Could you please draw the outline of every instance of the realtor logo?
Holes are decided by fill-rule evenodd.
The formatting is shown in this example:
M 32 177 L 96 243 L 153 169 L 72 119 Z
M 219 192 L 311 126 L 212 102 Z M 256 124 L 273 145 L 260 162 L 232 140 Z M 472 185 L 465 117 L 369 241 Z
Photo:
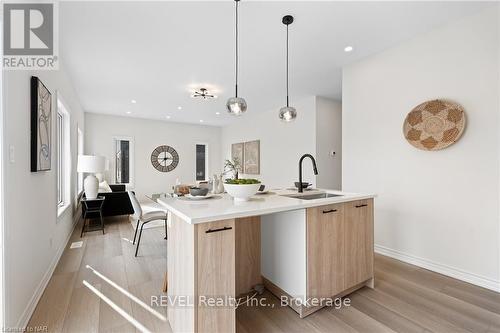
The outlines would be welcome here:
M 56 18 L 56 3 L 48 2 L 43 2 L 39 3 L 3 3 L 4 20 L 3 31 L 3 65 L 4 69 L 57 69 L 58 65 L 57 59 Z

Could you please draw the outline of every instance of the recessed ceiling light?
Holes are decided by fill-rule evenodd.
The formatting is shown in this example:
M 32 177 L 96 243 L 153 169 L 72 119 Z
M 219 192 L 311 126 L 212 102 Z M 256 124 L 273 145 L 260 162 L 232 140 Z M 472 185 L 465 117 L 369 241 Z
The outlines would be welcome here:
M 131 102 L 132 104 L 136 104 L 138 102 L 134 99 L 132 99 Z
M 203 123 L 205 121 L 203 120 L 199 120 L 200 123 Z
M 127 111 L 126 114 L 131 114 L 131 111 Z
M 220 112 L 217 112 L 214 114 L 219 115 L 220 115 Z
M 169 119 L 172 117 L 169 115 L 167 115 L 166 118 Z
M 177 107 L 178 110 L 182 110 L 182 107 L 180 106 Z
M 345 52 L 349 52 L 353 51 L 353 47 L 351 46 L 346 46 L 344 49 Z

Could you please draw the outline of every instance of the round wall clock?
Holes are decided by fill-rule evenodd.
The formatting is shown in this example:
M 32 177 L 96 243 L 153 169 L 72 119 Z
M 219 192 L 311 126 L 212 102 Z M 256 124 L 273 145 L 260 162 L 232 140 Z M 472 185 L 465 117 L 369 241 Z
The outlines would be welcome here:
M 154 168 L 161 172 L 169 172 L 175 169 L 179 162 L 179 155 L 175 149 L 167 145 L 163 145 L 154 149 L 154 150 L 151 154 L 151 162 Z

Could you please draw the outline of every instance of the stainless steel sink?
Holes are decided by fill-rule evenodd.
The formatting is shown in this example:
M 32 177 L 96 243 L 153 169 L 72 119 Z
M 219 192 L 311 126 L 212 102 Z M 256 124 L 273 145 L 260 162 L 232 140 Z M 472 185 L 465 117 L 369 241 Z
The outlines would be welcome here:
M 343 196 L 339 194 L 325 193 L 317 193 L 315 194 L 288 195 L 284 195 L 284 196 L 297 199 L 306 200 L 311 200 L 328 198 L 341 196 Z

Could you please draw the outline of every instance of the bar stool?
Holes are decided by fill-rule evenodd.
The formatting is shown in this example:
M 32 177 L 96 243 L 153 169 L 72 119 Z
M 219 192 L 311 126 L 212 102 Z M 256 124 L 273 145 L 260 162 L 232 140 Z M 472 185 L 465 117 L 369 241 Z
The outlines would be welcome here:
M 167 213 L 164 211 L 152 211 L 145 213 L 143 213 L 141 206 L 136 197 L 134 193 L 128 190 L 128 194 L 134 210 L 133 218 L 137 220 L 136 228 L 134 236 L 133 244 L 135 245 L 135 241 L 137 236 L 137 232 L 140 225 L 140 230 L 136 248 L 135 255 L 137 257 L 140 242 L 144 225 L 150 222 L 158 220 L 165 220 L 165 239 L 167 239 Z

